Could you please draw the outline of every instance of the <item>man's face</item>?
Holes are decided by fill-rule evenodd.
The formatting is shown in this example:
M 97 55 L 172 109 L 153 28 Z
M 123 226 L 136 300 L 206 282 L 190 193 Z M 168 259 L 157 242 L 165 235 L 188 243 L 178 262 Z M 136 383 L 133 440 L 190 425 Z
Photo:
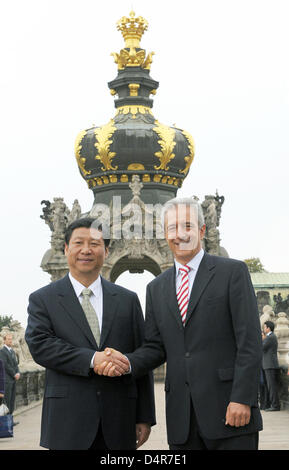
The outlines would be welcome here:
M 86 276 L 90 278 L 95 274 L 95 278 L 97 278 L 100 270 L 108 253 L 108 249 L 106 248 L 100 231 L 94 228 L 90 228 L 80 227 L 82 228 L 77 228 L 73 231 L 68 245 L 65 244 L 65 253 L 71 274 L 76 278 Z
M 201 249 L 201 241 L 204 237 L 205 231 L 205 224 L 200 229 L 198 225 L 198 216 L 196 207 L 181 204 L 167 211 L 165 222 L 165 235 L 168 245 L 177 261 L 181 261 L 184 259 L 188 260 L 193 258 Z
M 263 331 L 265 335 L 272 330 L 269 329 L 271 328 L 268 328 L 265 324 L 263 327 Z
M 14 338 L 10 335 L 6 336 L 6 337 L 4 341 L 4 345 L 5 343 L 8 347 L 12 347 L 13 339 Z

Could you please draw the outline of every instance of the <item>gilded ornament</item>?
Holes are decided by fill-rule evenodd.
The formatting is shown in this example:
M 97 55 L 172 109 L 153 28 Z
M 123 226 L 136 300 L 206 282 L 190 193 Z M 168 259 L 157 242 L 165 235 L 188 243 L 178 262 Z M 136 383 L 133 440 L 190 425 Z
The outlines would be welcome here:
M 101 161 L 103 165 L 101 168 L 102 171 L 112 170 L 116 170 L 118 168 L 117 166 L 113 167 L 110 161 L 115 157 L 116 153 L 109 151 L 110 145 L 114 141 L 110 140 L 117 127 L 114 127 L 114 122 L 112 118 L 109 123 L 95 130 L 95 135 L 97 142 L 94 144 L 98 151 L 98 155 L 95 156 L 95 158 Z
M 148 174 L 144 174 L 142 178 L 142 181 L 145 182 L 150 182 L 150 175 Z
M 102 179 L 104 184 L 108 184 L 109 182 L 109 180 L 107 176 L 102 176 Z
M 132 163 L 128 165 L 127 170 L 133 171 L 134 170 L 145 170 L 145 168 L 143 164 L 137 163 Z
M 140 41 L 143 34 L 148 29 L 148 22 L 144 18 L 140 16 L 136 18 L 135 14 L 132 10 L 129 17 L 122 17 L 117 23 L 117 29 L 120 30 L 125 40 L 125 48 L 121 50 L 119 54 L 115 52 L 111 54 L 118 66 L 118 70 L 122 70 L 126 67 L 141 67 L 149 70 L 152 62 L 152 57 L 154 53 L 152 52 L 145 57 L 145 50 L 140 48 Z
M 116 183 L 117 181 L 117 176 L 115 175 L 109 175 L 110 182 L 112 183 Z
M 153 176 L 155 177 L 152 179 L 156 182 L 160 182 L 162 176 L 157 174 Z
M 185 174 L 186 176 L 188 172 L 192 162 L 194 158 L 194 142 L 192 137 L 188 132 L 184 131 L 182 131 L 183 134 L 186 138 L 188 142 L 188 146 L 190 153 L 189 155 L 184 157 L 186 164 L 185 168 L 183 170 L 179 170 L 179 172 Z
M 122 176 L 121 174 L 120 181 L 120 182 L 124 183 L 128 182 L 128 175 L 124 174 Z
M 151 109 L 148 107 L 141 105 L 126 105 L 118 108 L 116 116 L 117 115 L 122 114 L 126 115 L 130 113 L 134 119 L 136 118 L 136 114 L 140 113 L 141 114 L 148 114 L 152 115 Z
M 130 96 L 138 96 L 138 91 L 140 87 L 140 84 L 134 83 L 129 84 L 128 86 L 130 90 Z
M 155 152 L 155 156 L 160 159 L 160 165 L 158 166 L 155 165 L 154 168 L 157 170 L 169 170 L 168 164 L 175 156 L 173 150 L 176 144 L 175 139 L 174 141 L 175 135 L 175 130 L 167 126 L 160 124 L 156 119 L 155 123 L 158 126 L 152 129 L 158 134 L 161 139 L 158 142 L 161 148 L 161 151 Z
M 135 19 L 135 12 L 131 10 L 130 14 L 130 18 L 123 16 L 117 23 L 117 30 L 121 31 L 122 35 L 125 40 L 125 47 L 129 48 L 132 47 L 139 48 L 140 44 L 140 40 L 143 34 L 148 28 L 148 22 L 144 18 L 140 16 Z
M 84 176 L 91 174 L 91 172 L 90 170 L 86 170 L 85 167 L 86 160 L 85 158 L 81 156 L 80 152 L 82 148 L 81 141 L 82 143 L 82 140 L 86 134 L 86 132 L 88 131 L 84 130 L 77 135 L 75 143 L 75 154 L 77 161 L 78 165 Z

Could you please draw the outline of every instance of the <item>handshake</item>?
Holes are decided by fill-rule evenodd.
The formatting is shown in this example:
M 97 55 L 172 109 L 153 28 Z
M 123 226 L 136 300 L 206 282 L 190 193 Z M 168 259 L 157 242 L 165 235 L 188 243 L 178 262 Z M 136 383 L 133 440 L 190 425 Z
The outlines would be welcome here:
M 112 348 L 107 347 L 104 351 L 96 352 L 94 356 L 93 366 L 95 374 L 111 377 L 115 377 L 120 376 L 126 374 L 130 372 L 130 363 L 124 355 L 118 351 Z

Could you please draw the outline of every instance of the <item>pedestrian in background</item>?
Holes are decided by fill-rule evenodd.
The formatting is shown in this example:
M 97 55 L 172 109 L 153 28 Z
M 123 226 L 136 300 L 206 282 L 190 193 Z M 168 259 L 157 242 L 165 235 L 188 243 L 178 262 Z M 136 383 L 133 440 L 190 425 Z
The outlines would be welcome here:
M 3 362 L 0 358 L 0 404 L 2 404 L 2 400 L 4 396 L 5 386 L 5 371 Z
M 5 388 L 4 401 L 8 408 L 11 415 L 13 415 L 15 405 L 16 389 L 16 382 L 20 379 L 20 374 L 18 366 L 18 362 L 16 354 L 12 347 L 13 338 L 12 334 L 6 334 L 3 339 L 4 339 L 4 345 L 0 352 L 0 358 L 3 361 L 5 370 Z M 18 424 L 18 422 L 13 422 L 14 425 Z
M 263 370 L 265 371 L 265 375 L 269 393 L 270 407 L 265 410 L 268 411 L 280 411 L 280 403 L 278 393 L 278 382 L 279 366 L 277 353 L 278 347 L 278 341 L 277 337 L 274 333 L 274 323 L 271 321 L 265 321 L 263 329 L 265 336 L 263 340 Z

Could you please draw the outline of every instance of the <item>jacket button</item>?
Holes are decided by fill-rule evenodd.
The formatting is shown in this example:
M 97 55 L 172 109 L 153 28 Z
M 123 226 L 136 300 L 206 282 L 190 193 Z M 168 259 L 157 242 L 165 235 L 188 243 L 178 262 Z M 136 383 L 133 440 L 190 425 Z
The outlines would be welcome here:
M 189 358 L 190 357 L 190 353 L 188 352 L 186 352 L 185 355 L 186 358 Z
M 101 394 L 101 392 L 99 391 L 97 391 L 97 395 L 100 396 Z

